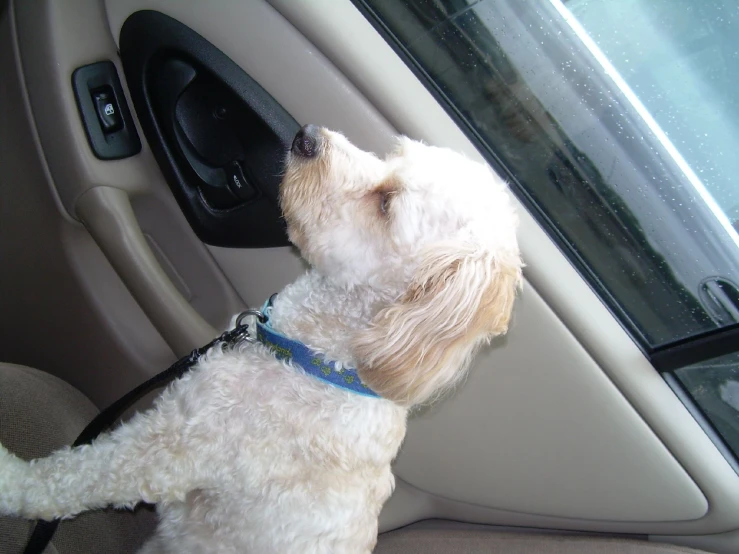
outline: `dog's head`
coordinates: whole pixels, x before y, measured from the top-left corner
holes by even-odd
[[[516,237],[517,218],[504,183],[487,167],[446,149],[432,147],[401,137],[395,151],[384,159],[356,148],[341,134],[308,125],[297,134],[289,155],[281,191],[281,203],[291,241],[299,248],[304,258],[320,273],[346,287],[367,286],[376,289],[378,298],[388,298],[367,326],[353,338],[353,350],[363,382],[381,395],[406,406],[420,403],[451,386],[462,377],[476,346],[507,330],[515,294],[521,280],[521,263]]]

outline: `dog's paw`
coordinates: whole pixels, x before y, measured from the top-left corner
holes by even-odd
[[[4,474],[11,472],[11,470],[16,469],[26,463],[10,452],[0,443],[0,483]]]
[[[19,515],[22,510],[21,499],[19,488],[26,473],[28,464],[10,452],[0,443],[0,515]]]

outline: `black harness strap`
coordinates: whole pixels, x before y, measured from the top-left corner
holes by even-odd
[[[194,350],[164,371],[138,386],[102,411],[89,423],[75,441],[72,446],[88,444],[114,424],[126,410],[148,393],[182,376],[212,347],[219,343],[230,345],[234,344],[247,336],[248,325],[237,323],[235,328],[226,332],[205,346]],[[38,520],[35,526],[23,554],[42,554],[52,538],[61,520],[56,519],[52,521]]]

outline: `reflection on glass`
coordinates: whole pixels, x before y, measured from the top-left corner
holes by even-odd
[[[739,148],[739,97],[736,93],[739,82],[739,7],[734,0],[706,0],[699,2],[692,0],[569,0],[566,4],[646,107],[691,166],[733,224],[739,227],[739,156],[733,155]]]
[[[736,232],[714,210],[664,133],[677,140],[679,125],[690,128],[687,119],[661,130],[662,118],[679,117],[679,110],[690,110],[686,102],[667,108],[666,98],[676,93],[660,90],[671,82],[672,75],[633,86],[651,111],[653,102],[665,108],[658,123],[636,105],[606,59],[575,30],[578,24],[559,0],[365,0],[367,4],[408,51],[420,68],[433,80],[441,97],[449,101],[480,142],[509,172],[521,198],[534,210],[616,314],[650,347],[739,321],[739,253]],[[582,17],[585,25],[618,25],[618,20],[599,10],[599,6],[635,6],[652,0],[572,0],[566,4]],[[617,38],[607,40],[590,27],[620,70],[637,59],[638,49],[615,55],[632,19],[622,17],[623,29],[608,31]],[[734,208],[733,193],[712,182],[710,189],[728,215]],[[714,106],[729,129],[739,120],[739,114],[727,103]],[[688,2],[660,0],[656,4],[682,5]],[[739,51],[739,27],[731,35]],[[652,101],[642,92],[644,88],[655,91]],[[688,44],[675,64],[688,57]],[[716,169],[718,161],[701,161]],[[739,64],[732,63],[731,71],[739,71]],[[665,66],[664,59],[649,62]],[[695,164],[696,175],[705,168]]]
[[[704,413],[710,419],[717,431],[735,454],[739,454],[739,352],[683,368],[673,372]]]

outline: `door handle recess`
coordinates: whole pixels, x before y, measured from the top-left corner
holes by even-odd
[[[228,209],[253,199],[257,194],[253,184],[244,177],[240,179],[233,174],[231,168],[236,163],[243,173],[240,160],[247,156],[231,128],[235,123],[233,112],[225,107],[228,91],[220,90],[217,83],[209,83],[205,86],[207,93],[206,98],[188,89],[196,80],[198,73],[191,64],[176,58],[167,60],[158,72],[152,92],[157,105],[157,109],[164,134],[176,148],[182,158],[184,167],[194,173],[190,180],[199,186],[202,199],[213,209]],[[203,86],[196,86],[194,90],[200,90]]]
[[[212,245],[232,247],[266,247],[288,245],[278,200],[279,185],[285,156],[299,125],[273,98],[222,52],[188,27],[159,12],[147,10],[131,14],[121,29],[120,52],[132,100],[146,138],[171,189],[192,228],[202,241]]]
[[[196,348],[208,343],[219,333],[201,317],[179,292],[157,261],[136,219],[127,192],[111,187],[97,187],[89,190],[77,200],[76,213],[139,305],[168,345],[178,357],[184,356]]]

